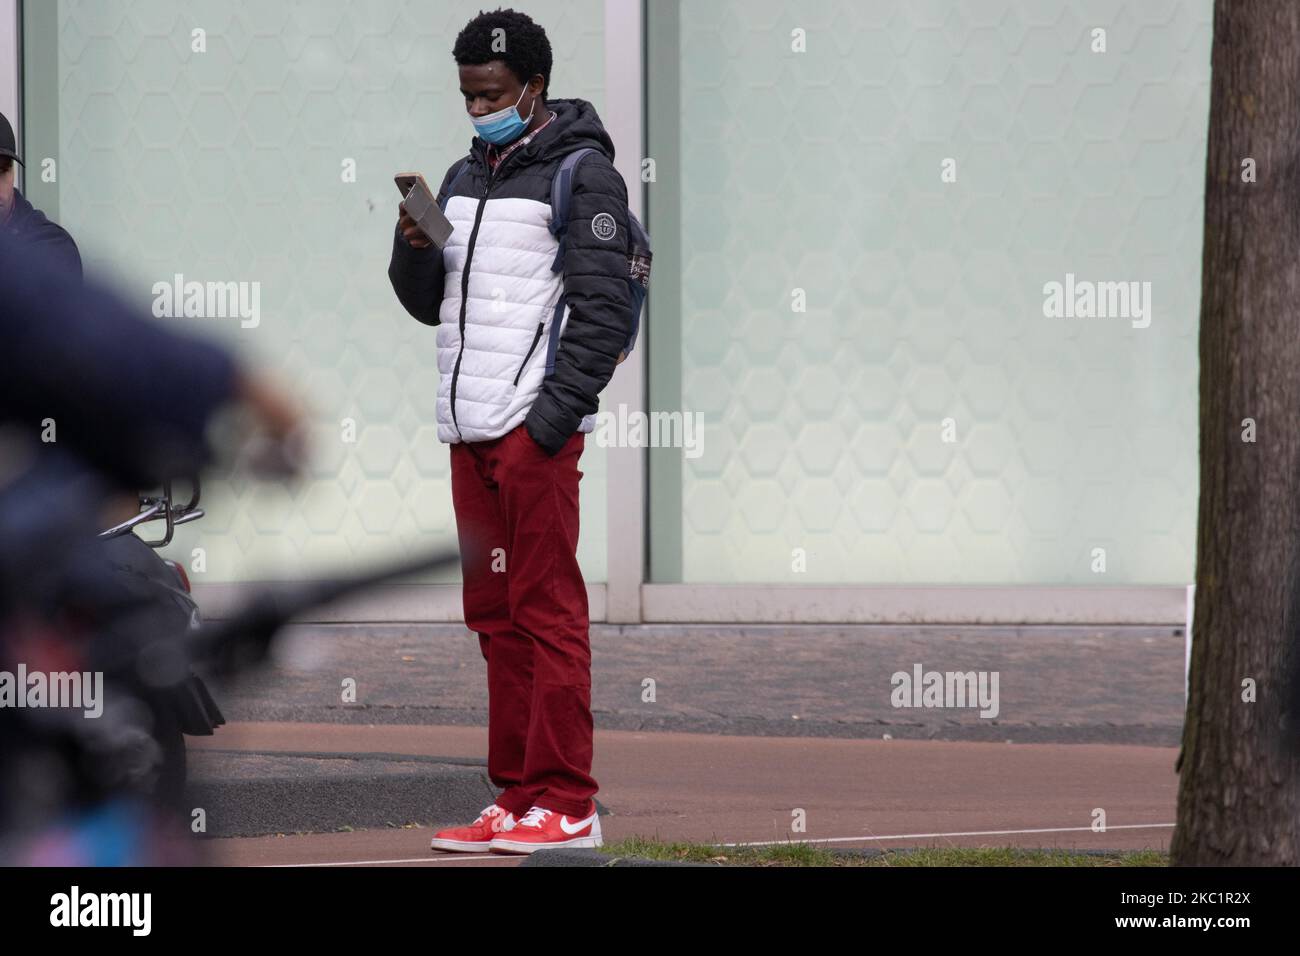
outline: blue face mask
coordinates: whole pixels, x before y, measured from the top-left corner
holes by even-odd
[[[486,141],[495,145],[504,145],[518,138],[529,125],[536,103],[535,97],[527,119],[520,118],[517,109],[527,88],[526,85],[516,104],[482,117],[470,117],[471,121],[480,137]]]

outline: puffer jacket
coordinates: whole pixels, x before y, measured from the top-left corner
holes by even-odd
[[[530,142],[514,150],[490,173],[482,138],[473,137],[468,166],[446,201],[446,215],[455,228],[444,250],[412,248],[396,229],[389,276],[400,303],[419,322],[437,327],[438,397],[437,438],[446,443],[487,441],[502,436],[523,422],[529,435],[548,455],[555,455],[576,431],[593,431],[599,395],[612,376],[631,330],[627,254],[629,232],[626,184],[613,166],[614,146],[591,103],[580,99],[551,99],[545,104],[557,117]],[[597,149],[576,167],[562,272],[551,271],[559,246],[550,231],[552,179],[565,154],[588,145]],[[459,160],[444,174],[438,196],[446,194]],[[566,300],[558,331],[552,329],[561,295]]]

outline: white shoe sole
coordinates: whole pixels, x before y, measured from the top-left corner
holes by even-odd
[[[481,841],[462,841],[446,839],[432,838],[430,848],[452,852],[485,853],[489,851],[490,843]]]
[[[594,848],[604,845],[598,819],[593,823],[591,832],[588,836],[577,837],[564,841],[550,842],[542,845],[517,841],[501,837],[496,837],[489,843],[489,850],[493,852],[524,854],[530,854],[537,850],[557,848]]]
[[[489,848],[491,852],[530,854],[538,850],[557,848],[594,848],[603,844],[596,838],[588,836],[560,842],[550,842],[543,845],[505,840],[493,840]]]

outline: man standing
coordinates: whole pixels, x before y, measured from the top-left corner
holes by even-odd
[[[400,302],[415,319],[437,328],[438,438],[450,445],[453,502],[462,557],[464,614],[487,662],[489,703],[489,777],[503,792],[471,825],[437,832],[431,846],[452,851],[527,853],[545,847],[601,845],[601,832],[594,802],[588,594],[577,558],[581,451],[595,421],[599,394],[611,378],[631,331],[627,257],[629,229],[626,184],[613,166],[614,147],[592,105],[582,99],[547,99],[553,55],[544,30],[525,15],[508,9],[478,15],[458,35],[453,50],[468,116],[476,131],[467,160],[449,167],[439,190],[454,231],[443,251],[431,245],[400,206],[389,275]],[[576,166],[561,271],[552,271],[561,248],[551,231],[551,181],[564,156],[584,146],[596,149]]]
[[[43,254],[48,260],[58,263],[80,276],[82,272],[82,264],[78,250],[70,234],[49,219],[29,202],[15,186],[15,163],[25,165],[16,150],[16,140],[13,128],[5,116],[0,113],[0,228],[24,241],[40,247]]]

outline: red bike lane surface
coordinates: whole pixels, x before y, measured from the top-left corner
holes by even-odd
[[[609,812],[600,819],[606,843],[634,836],[695,842],[758,843],[804,840],[832,847],[1007,846],[1082,849],[1167,849],[1175,817],[1177,748],[1099,744],[1022,744],[719,735],[597,729],[593,774],[602,786],[597,798]],[[213,738],[189,738],[191,747],[267,752],[380,753],[483,759],[487,748],[485,727],[238,722],[219,729]],[[342,864],[512,866],[522,858],[441,853],[428,849],[432,828],[427,826],[334,833],[215,839],[206,844],[213,865],[303,865]],[[1104,810],[1105,832],[1092,829]]]

